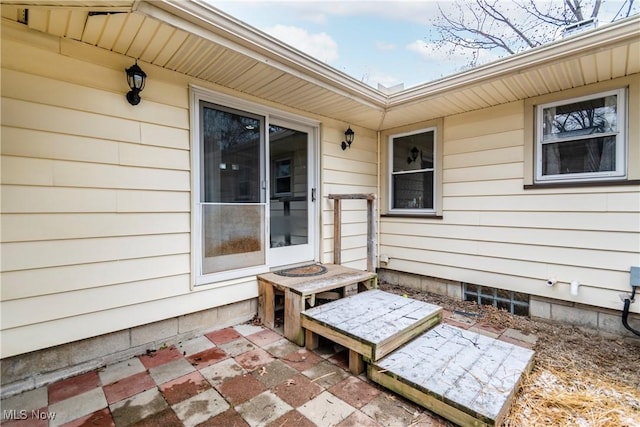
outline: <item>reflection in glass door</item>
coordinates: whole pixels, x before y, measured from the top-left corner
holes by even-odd
[[[310,129],[286,127],[277,125],[272,122],[269,126],[270,184],[270,265],[277,266],[312,261],[314,257],[312,224],[312,202],[310,195],[312,191],[312,177],[310,163],[310,137],[312,133]]]

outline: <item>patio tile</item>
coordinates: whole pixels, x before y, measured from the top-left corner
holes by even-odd
[[[221,384],[217,388],[220,393],[227,401],[233,405],[238,405],[254,397],[262,392],[266,389],[259,381],[249,374],[245,374],[231,378]]]
[[[90,390],[102,386],[97,372],[93,371],[84,374],[72,377],[50,385],[48,389],[48,399],[49,405],[56,403],[74,396],[79,395]]]
[[[108,408],[102,408],[104,409],[95,412],[91,414],[80,418],[70,422],[63,424],[62,427],[83,427],[87,426],[98,427],[115,427],[115,423]]]
[[[214,387],[222,383],[228,379],[240,375],[245,374],[247,371],[233,359],[227,359],[209,366],[199,371]]]
[[[265,330],[265,328],[261,326],[252,325],[248,324],[239,324],[241,325],[236,325],[233,327],[237,332],[246,337],[246,336],[261,332],[261,331]]]
[[[110,407],[113,418],[117,426],[127,426],[138,422],[147,417],[162,411],[168,407],[167,404],[157,388],[153,388],[111,405]]]
[[[243,336],[238,339],[224,343],[219,345],[220,348],[231,357],[235,357],[246,352],[256,349],[257,347]]]
[[[207,350],[216,346],[213,342],[204,336],[199,336],[191,339],[180,342],[177,346],[178,351],[182,353],[185,356],[187,356]]]
[[[343,380],[349,376],[347,372],[336,365],[325,360],[302,372],[306,376],[323,388],[329,388]]]
[[[3,411],[12,411],[10,410],[19,411],[24,410],[30,413],[31,411],[46,407],[48,404],[48,387],[41,387],[5,399],[1,401],[1,407]],[[3,412],[1,419],[5,419]]]
[[[248,340],[261,347],[263,347],[268,344],[278,341],[283,338],[281,335],[272,331],[268,329],[263,329],[262,331],[246,336]]]
[[[389,393],[383,392],[362,408],[361,411],[383,426],[388,427],[395,427],[399,425],[410,425],[419,418],[422,412],[418,407],[403,399]]]
[[[325,391],[310,401],[298,408],[298,411],[313,422],[320,426],[326,427],[335,426],[354,412],[355,408],[330,393]]]
[[[154,388],[156,384],[149,374],[145,371],[144,371],[125,378],[103,387],[103,388],[108,404],[111,404],[132,396],[141,392]]]
[[[350,376],[344,380],[330,388],[328,391],[335,395],[356,408],[360,408],[368,403],[382,392],[381,390],[363,381],[356,377]]]
[[[277,419],[268,424],[267,427],[281,427],[285,426],[302,427],[316,427],[316,425],[303,415],[296,410],[292,410],[283,415]]]
[[[48,406],[48,412],[56,414],[54,419],[50,421],[50,426],[55,427],[76,419],[93,413],[107,406],[107,402],[102,388],[97,387],[83,393]]]
[[[287,355],[300,349],[300,347],[294,344],[285,338],[278,339],[279,340],[261,347],[275,357],[281,358]]]
[[[233,409],[229,409],[224,412],[198,425],[198,427],[249,427],[249,424]]]
[[[265,386],[265,388],[269,389],[285,381],[298,373],[299,372],[290,367],[280,360],[275,360],[253,371],[252,375]]]
[[[236,407],[236,409],[251,427],[262,426],[266,425],[279,418],[286,413],[293,409],[288,404],[283,401],[271,391],[265,391],[248,401]]]
[[[241,334],[236,331],[235,329],[230,327],[212,332],[204,335],[215,344],[218,345],[224,344],[231,341],[241,338]]]
[[[172,380],[195,371],[195,369],[187,360],[180,358],[150,369],[149,372],[151,376],[158,385]]]
[[[166,401],[171,405],[187,399],[211,388],[211,386],[201,374],[197,371],[196,371],[160,385],[159,388]]]
[[[297,408],[322,393],[324,389],[310,380],[305,376],[301,374],[297,374],[286,381],[273,388],[273,392],[292,407]]]
[[[182,421],[180,420],[172,409],[168,407],[160,411],[150,415],[135,423],[135,427],[182,427],[183,425]]]
[[[359,411],[356,411],[350,415],[337,425],[337,427],[382,427],[381,425],[371,418]]]
[[[142,362],[137,358],[132,358],[127,360],[107,366],[98,372],[102,384],[107,385],[139,373],[147,371]]]
[[[197,369],[201,369],[211,365],[220,361],[227,358],[228,356],[222,349],[215,347],[217,348],[212,348],[190,355],[185,358]]]
[[[262,365],[269,363],[275,359],[268,353],[259,348],[239,355],[235,359],[239,364],[249,371],[253,371]]]
[[[229,409],[229,405],[219,393],[215,389],[210,389],[206,391],[181,402],[172,406],[177,416],[183,423],[187,427],[195,426]]]
[[[298,348],[297,350],[286,355],[282,359],[285,363],[299,371],[304,371],[319,363],[324,360],[324,359],[315,353],[307,350]]]
[[[182,358],[182,354],[173,346],[155,351],[149,351],[148,354],[138,357],[146,369],[154,368],[159,366]]]

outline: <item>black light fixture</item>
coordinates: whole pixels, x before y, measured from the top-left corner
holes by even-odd
[[[354,132],[350,127],[345,131],[344,136],[345,134],[345,139],[346,140],[341,143],[341,147],[343,151],[350,147],[354,139]]]
[[[131,91],[127,93],[126,97],[128,101],[131,105],[137,105],[140,103],[141,99],[139,94],[144,88],[147,75],[138,65],[136,60],[136,63],[130,67],[126,69],[127,81]]]

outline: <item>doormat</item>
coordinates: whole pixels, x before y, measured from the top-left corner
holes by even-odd
[[[302,266],[278,271],[274,272],[275,274],[288,277],[300,277],[315,276],[324,274],[328,270],[325,266],[318,264],[312,264],[310,265]]]

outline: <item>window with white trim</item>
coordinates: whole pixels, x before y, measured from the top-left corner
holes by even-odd
[[[626,96],[624,88],[592,95],[539,105],[536,110],[536,182],[575,182],[626,178]]]
[[[390,211],[400,213],[435,213],[436,166],[436,128],[430,128],[408,133],[389,136],[390,169],[391,173],[390,180]]]

